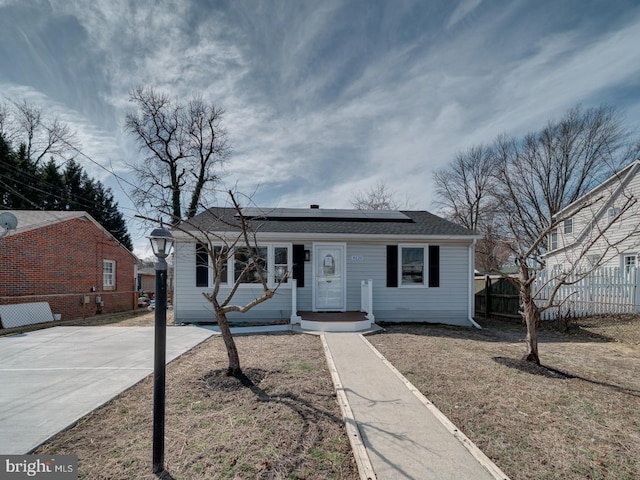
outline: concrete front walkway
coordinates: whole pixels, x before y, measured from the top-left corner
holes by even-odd
[[[95,327],[58,327],[0,337],[0,454],[27,454],[52,436],[71,425],[77,420],[144,378],[153,371],[154,327],[117,327],[113,326]],[[208,338],[213,332],[202,328],[172,326],[167,328],[167,362]]]
[[[397,479],[480,480],[509,479],[506,475],[496,466],[434,406],[411,385],[360,333],[324,333],[322,337],[329,365],[333,376],[339,402],[342,408],[351,442],[362,479],[393,480]]]

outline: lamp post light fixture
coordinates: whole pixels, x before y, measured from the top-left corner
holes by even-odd
[[[153,473],[158,474],[164,472],[164,442],[165,420],[165,375],[166,353],[166,318],[167,296],[167,272],[168,266],[166,261],[173,244],[173,238],[170,232],[164,228],[160,227],[153,230],[148,237],[157,260],[155,267],[156,280],[155,285],[155,325],[154,370],[153,419]]]

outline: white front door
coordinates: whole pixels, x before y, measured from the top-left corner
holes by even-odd
[[[346,246],[342,244],[314,244],[314,272],[315,276],[314,289],[315,311],[345,311],[345,291],[346,282],[345,273],[345,262]]]

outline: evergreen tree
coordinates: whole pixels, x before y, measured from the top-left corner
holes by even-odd
[[[63,172],[52,158],[47,163],[38,165],[28,157],[26,146],[22,143],[16,153],[0,133],[0,209],[15,209],[32,210],[37,209],[59,211],[83,210],[87,212],[129,250],[133,247],[124,218],[119,211],[111,190],[98,181],[91,179],[81,166],[73,160],[68,161]]]
[[[55,162],[52,159],[38,170],[38,176],[40,181],[38,188],[42,199],[39,203],[40,207],[46,210],[66,210],[66,199],[61,194],[65,189],[64,179]]]

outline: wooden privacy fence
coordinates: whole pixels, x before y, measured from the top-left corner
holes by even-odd
[[[519,294],[517,288],[506,278],[499,275],[488,275],[475,278],[475,311],[477,315],[487,316],[496,316],[520,318],[519,309]]]
[[[620,267],[602,267],[591,272],[582,279],[580,274],[573,275],[567,278],[567,284],[561,286],[553,302],[555,306],[542,312],[541,320],[549,320],[561,317],[580,317],[603,314],[638,313],[640,309],[639,269],[634,268],[626,272]],[[547,270],[542,270],[536,274],[536,279],[533,286],[537,304],[541,306],[547,302],[553,289],[557,283],[555,276]]]

